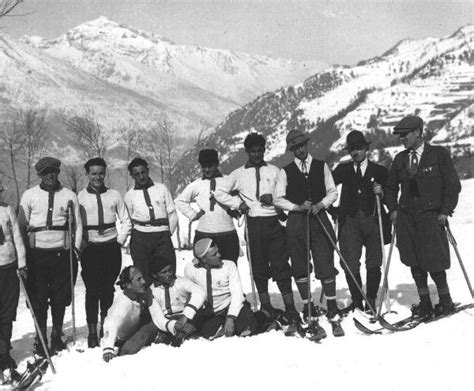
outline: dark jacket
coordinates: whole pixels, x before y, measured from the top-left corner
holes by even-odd
[[[357,177],[354,168],[354,164],[351,160],[350,162],[339,164],[334,170],[333,175],[336,185],[342,184],[341,196],[338,211],[339,230],[341,230],[347,215],[354,216],[356,211],[356,201],[358,188],[357,183]],[[363,177],[362,184],[363,191],[365,192],[368,202],[364,211],[366,215],[373,213],[376,217],[376,205],[375,196],[373,192],[373,182],[380,183],[384,189],[389,175],[386,167],[368,161],[368,165]],[[390,242],[391,238],[391,226],[388,215],[382,204],[382,221],[384,238],[386,244]]]
[[[443,147],[435,146],[425,143],[424,150],[419,163],[417,173],[415,177],[418,189],[420,199],[423,210],[437,210],[440,214],[451,215],[457,204],[461,186],[458,175],[454,167],[449,151]],[[385,200],[390,212],[405,208],[409,197],[410,178],[408,169],[409,165],[409,150],[407,149],[397,154],[394,159],[386,186]],[[397,196],[401,185],[401,195],[399,201]]]

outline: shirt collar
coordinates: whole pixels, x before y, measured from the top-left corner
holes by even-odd
[[[93,187],[92,187],[89,182],[86,189],[88,193],[93,194],[102,194],[106,192],[107,191],[107,187],[104,185],[101,189],[97,190]]]
[[[368,160],[366,157],[360,164],[361,170],[365,170],[368,165]],[[353,162],[354,169],[358,168],[357,167],[357,163]]]
[[[312,161],[313,160],[311,154],[310,156],[309,152],[305,160],[304,161],[306,164],[306,169],[308,172],[311,165]],[[295,157],[294,161],[297,166],[300,170],[301,172],[302,167],[302,163],[303,161]]]
[[[245,164],[244,168],[246,169],[250,168],[254,168],[258,167],[267,166],[268,164],[264,161],[259,165],[258,166],[256,165],[251,164],[248,160]]]
[[[141,186],[139,185],[135,182],[134,190],[142,190],[147,189],[153,186],[154,184],[152,180],[150,178],[147,183],[145,185]]]
[[[202,180],[209,180],[220,177],[223,177],[222,173],[221,173],[218,169],[216,173],[213,177],[210,178],[206,178],[202,177]]]

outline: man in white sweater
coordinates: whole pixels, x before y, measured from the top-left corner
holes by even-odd
[[[130,250],[134,265],[140,268],[148,285],[151,285],[150,266],[155,263],[159,263],[164,259],[175,259],[175,252],[171,237],[177,226],[178,219],[171,193],[163,183],[154,183],[149,176],[148,162],[140,158],[134,158],[128,166],[129,173],[135,181],[135,186],[126,193],[124,200],[128,208],[133,225],[130,244]]]
[[[131,231],[131,223],[127,209],[119,192],[106,187],[104,182],[106,174],[106,162],[101,158],[94,158],[87,161],[84,167],[89,181],[87,187],[78,194],[83,225],[83,249],[81,258],[82,276],[86,289],[86,297],[85,302],[87,323],[89,331],[88,340],[88,347],[93,348],[99,345],[97,332],[98,314],[100,303],[100,317],[102,326],[108,310],[112,304],[114,292],[114,284],[121,270],[122,258],[121,248]],[[118,230],[116,226],[117,219],[120,224]]]
[[[238,212],[232,211],[215,200],[214,193],[217,187],[224,178],[219,169],[219,163],[217,150],[212,149],[204,149],[199,152],[199,162],[201,166],[202,178],[195,181],[186,186],[180,195],[176,198],[175,203],[178,210],[188,218],[190,222],[198,220],[198,224],[194,238],[194,244],[199,240],[203,238],[211,238],[216,244],[223,259],[230,260],[237,262],[240,252],[239,239],[233,221],[233,216],[238,217]],[[190,205],[194,202],[200,210],[197,210]]]
[[[26,279],[26,267],[25,248],[15,213],[12,207],[2,201],[0,203],[0,376],[4,370],[12,370],[16,368],[16,361],[10,356],[12,330],[13,322],[16,318],[16,314],[19,298],[19,283],[17,275],[17,270],[19,270],[23,278]],[[0,181],[0,195],[4,190],[2,183]]]
[[[40,184],[30,189],[26,190],[21,199],[20,205],[19,224],[27,246],[28,283],[27,287],[35,314],[42,333],[46,341],[47,311],[51,305],[52,320],[53,326],[51,336],[51,354],[67,348],[62,339],[62,329],[66,306],[71,304],[71,275],[69,255],[69,247],[73,245],[75,250],[79,249],[82,239],[82,225],[77,197],[75,193],[61,185],[58,179],[61,161],[51,157],[43,157],[34,166],[41,180]],[[34,352],[44,357],[45,353],[37,335],[35,342]],[[69,215],[71,218],[73,243],[69,242],[68,223]],[[75,281],[77,270],[77,260],[73,259],[73,280]]]

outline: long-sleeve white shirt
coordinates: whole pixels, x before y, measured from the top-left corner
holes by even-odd
[[[275,206],[286,211],[292,211],[296,209],[297,205],[286,199],[286,193],[288,182],[286,172],[283,168],[279,174],[273,197]],[[326,209],[328,208],[337,200],[338,196],[337,188],[328,165],[324,162],[324,182],[326,190],[326,196],[321,201]],[[305,165],[308,173],[312,162],[312,158],[309,153],[305,161]],[[305,172],[302,168],[302,160],[295,158],[294,162],[300,171]]]
[[[169,230],[173,234],[177,226],[178,217],[171,194],[166,186],[160,183],[156,183],[147,189],[154,213],[155,219],[161,219],[166,218],[169,222],[169,226],[164,225],[158,226],[152,226],[135,224],[134,221],[138,221],[145,222],[150,221],[150,210],[147,205],[145,199],[143,189],[130,189],[125,195],[124,200],[129,212],[135,230],[148,233],[151,232],[161,232]]]
[[[42,189],[38,185],[25,191],[20,202],[20,210],[19,221],[21,232],[27,232],[35,228],[46,227],[47,223],[49,192]],[[79,249],[82,239],[82,224],[79,207],[79,203],[76,194],[70,190],[61,186],[59,190],[54,193],[54,200],[52,214],[52,226],[67,226],[68,210],[67,211],[68,202],[72,200],[73,206],[74,222],[73,226],[75,241],[75,247]],[[30,246],[46,249],[68,248],[67,231],[46,230],[30,233]],[[34,244],[31,239],[31,235],[34,235]]]
[[[274,206],[270,206],[262,205],[257,196],[257,181],[256,168],[252,167],[246,168],[242,166],[223,179],[216,188],[215,195],[216,200],[236,211],[243,201],[250,207],[249,216],[254,217],[265,217],[278,215]],[[273,194],[280,170],[277,166],[267,164],[260,167],[259,195],[268,194]],[[240,197],[231,195],[231,192],[235,190],[239,192]]]
[[[193,319],[196,313],[202,306],[206,297],[205,293],[201,287],[190,280],[186,278],[177,276],[173,286],[168,288],[169,294],[169,308],[167,308],[166,297],[166,290],[162,285],[156,286],[152,284],[151,288],[154,299],[158,302],[160,308],[167,318],[176,315],[184,315],[189,319]]]
[[[18,261],[18,268],[26,267],[25,251],[25,247],[18,223],[16,215],[12,207],[0,201],[0,224],[3,234],[4,239],[3,244],[0,244],[0,269],[9,265],[11,265]]]
[[[119,244],[123,245],[127,237],[131,232],[132,224],[125,204],[119,192],[113,189],[108,189],[104,192],[97,195],[100,197],[103,211],[103,224],[116,224],[117,218],[120,223],[119,230],[115,225],[104,230],[103,234],[99,234],[99,229],[87,229],[88,226],[98,226],[99,222],[99,212],[97,196],[95,193],[91,193],[84,188],[78,195],[83,226],[84,237],[85,241],[95,243],[104,243],[116,239]]]
[[[213,309],[215,313],[228,309],[227,316],[237,317],[242,307],[245,300],[242,287],[239,273],[236,264],[231,261],[223,260],[223,264],[221,268],[212,268],[211,273],[212,285]],[[200,286],[206,294],[207,299],[207,281],[206,274],[207,270],[203,267],[198,267],[190,262],[185,268],[184,275],[192,281]]]
[[[206,212],[199,219],[197,230],[201,232],[210,233],[218,233],[235,231],[235,228],[232,217],[228,214],[226,209],[218,202],[214,201],[214,210],[211,211],[211,197],[213,197],[215,191],[211,191],[211,180],[207,179],[199,179],[186,186],[180,195],[176,198],[175,202],[177,209],[191,221],[197,216],[198,212],[191,205],[192,201],[196,203],[200,210]],[[216,189],[225,178],[219,176],[216,180]]]

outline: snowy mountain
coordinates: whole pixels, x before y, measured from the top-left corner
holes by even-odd
[[[285,139],[288,129],[296,127],[309,132],[312,138],[310,149],[315,156],[335,162],[342,157],[347,133],[355,129],[368,133],[373,147],[393,154],[400,149],[398,139],[390,134],[394,124],[404,115],[416,113],[426,120],[426,137],[436,143],[452,146],[461,155],[472,154],[474,95],[474,24],[460,29],[450,36],[442,38],[428,38],[420,40],[404,40],[382,55],[360,63],[353,67],[335,66],[312,76],[300,84],[266,93],[230,114],[205,141],[206,145],[217,147],[224,161],[224,169],[228,171],[243,163],[245,157],[241,143],[249,131],[259,131],[267,137],[267,160],[279,163],[287,160]],[[189,173],[189,166],[184,170]]]
[[[187,118],[194,124],[200,120],[206,120],[212,123],[220,122],[227,113],[267,90],[301,81],[326,65],[316,62],[304,63],[215,49],[178,45],[158,35],[116,23],[104,17],[101,17],[76,27],[56,39],[48,40],[38,37],[23,37],[22,41],[39,51],[109,83],[122,87],[149,99],[159,102],[170,110]],[[135,119],[139,122],[144,119],[138,114]]]

